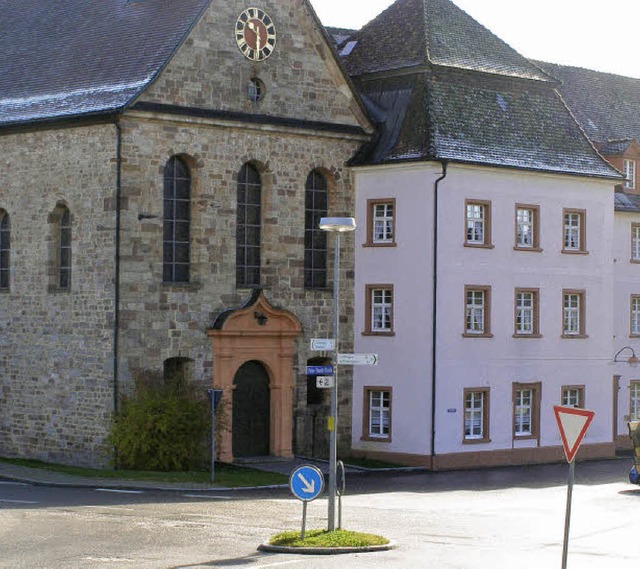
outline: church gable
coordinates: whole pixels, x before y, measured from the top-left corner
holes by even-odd
[[[169,105],[190,109],[244,115],[257,115],[343,125],[371,130],[358,100],[335,58],[317,18],[306,0],[259,0],[248,7],[245,1],[213,0],[197,24],[154,83],[139,97],[137,108],[147,108],[151,105]]]

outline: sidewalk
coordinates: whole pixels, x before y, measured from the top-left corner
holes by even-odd
[[[220,487],[199,483],[161,482],[132,480],[113,478],[91,478],[72,475],[43,469],[21,466],[0,462],[0,480],[7,480],[39,485],[86,488],[103,488],[125,490],[191,491],[206,492],[235,491],[288,487],[286,484],[273,486],[245,487]],[[268,457],[257,459],[247,459],[237,464],[252,468],[289,475],[299,466],[311,464],[318,467],[326,476],[328,472],[328,462],[302,458],[284,459],[273,457]],[[347,467],[346,471],[350,474],[367,471],[367,469],[352,467]]]

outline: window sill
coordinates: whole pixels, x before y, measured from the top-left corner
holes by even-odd
[[[514,251],[533,252],[541,252],[544,250],[538,246],[534,247],[526,247],[514,246],[513,249]]]
[[[47,288],[47,292],[53,294],[67,294],[71,293],[71,288],[62,288],[54,286],[50,286]]]
[[[362,435],[360,439],[361,441],[376,442],[387,443],[391,443],[392,441],[391,437],[389,436],[380,436]]]
[[[511,337],[518,339],[538,339],[543,337],[543,335],[538,333],[530,334],[522,334],[514,333]]]
[[[170,282],[162,282],[162,288],[166,290],[180,291],[187,292],[196,292],[202,289],[202,284],[197,282],[184,283]]]
[[[362,336],[379,336],[388,337],[395,336],[395,332],[391,331],[387,332],[366,331],[362,332]]]
[[[585,334],[562,334],[561,337],[563,339],[587,339],[589,336]]]
[[[463,439],[462,444],[465,445],[475,445],[482,444],[491,443],[491,439],[489,438],[482,438],[480,439]]]
[[[465,242],[463,246],[467,248],[488,249],[493,249],[496,247],[492,244],[471,243]]]
[[[524,441],[535,440],[539,437],[535,434],[531,434],[533,435],[514,435],[513,438],[514,441]]]
[[[492,333],[484,333],[478,334],[468,333],[464,333],[463,332],[462,337],[467,338],[492,338],[494,337]]]
[[[588,255],[589,253],[588,251],[584,250],[570,250],[562,249],[561,252],[562,254],[573,255]]]
[[[362,244],[363,248],[393,248],[397,246],[396,242],[383,243],[367,242]]]
[[[635,264],[640,264],[640,259],[632,258],[630,259],[630,263]]]

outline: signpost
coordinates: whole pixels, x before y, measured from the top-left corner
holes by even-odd
[[[326,365],[322,366],[306,366],[306,375],[317,376],[330,376],[334,375],[334,369],[332,365]]]
[[[562,569],[566,569],[567,565],[569,536],[573,486],[575,478],[575,457],[582,441],[595,414],[593,411],[569,407],[559,406],[554,406],[554,412],[560,433],[565,455],[570,466],[565,523],[565,527],[563,547]]]
[[[311,339],[311,351],[335,351],[335,339]]]
[[[337,462],[336,481],[336,490],[338,497],[338,529],[342,529],[342,496],[344,493],[346,485],[346,476],[344,464],[341,460]]]
[[[290,476],[290,489],[294,496],[303,502],[303,513],[301,539],[305,539],[306,524],[307,506],[308,502],[315,500],[322,492],[324,488],[324,477],[321,471],[317,467],[310,465],[304,465],[295,469]]]
[[[337,357],[337,363],[340,365],[378,365],[378,354],[353,354],[339,353]]]

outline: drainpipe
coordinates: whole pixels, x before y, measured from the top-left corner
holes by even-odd
[[[121,193],[122,187],[121,183],[122,161],[122,128],[119,121],[119,116],[116,115],[114,124],[116,129],[117,136],[116,147],[116,170],[115,207],[116,211],[115,236],[115,248],[114,271],[115,275],[114,284],[114,307],[113,340],[113,405],[114,415],[119,411],[119,348],[120,304],[120,268],[121,246]]]
[[[437,385],[436,379],[437,367],[437,323],[438,307],[437,303],[438,281],[438,215],[439,211],[438,202],[438,196],[439,184],[447,177],[447,162],[442,160],[442,175],[434,182],[434,204],[433,233],[433,281],[432,285],[433,291],[432,346],[432,383],[431,406],[431,468],[434,469],[436,453],[435,445],[436,435],[436,407]]]

